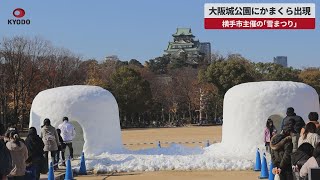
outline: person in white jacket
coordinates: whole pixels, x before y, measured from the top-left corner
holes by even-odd
[[[72,141],[76,134],[74,126],[70,123],[68,117],[64,117],[63,119],[63,123],[58,126],[58,127],[61,131],[61,136],[65,144],[69,149],[71,159],[73,159],[73,152]],[[64,152],[61,152],[61,154],[63,162],[65,161],[65,156]],[[64,163],[61,164],[64,165]]]

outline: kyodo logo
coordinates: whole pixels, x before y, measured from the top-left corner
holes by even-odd
[[[31,23],[30,19],[20,19],[24,17],[26,13],[24,9],[20,8],[15,8],[17,9],[14,9],[12,13],[13,15],[16,19],[8,19],[8,24],[11,25],[29,25]]]

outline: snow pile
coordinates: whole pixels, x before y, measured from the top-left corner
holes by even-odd
[[[33,101],[30,114],[30,122],[29,127],[35,127],[39,131],[44,119],[48,117],[51,121],[51,124],[56,127],[62,122],[62,118],[65,116],[69,117],[69,122],[77,121],[83,129],[83,135],[85,143],[83,149],[86,154],[93,154],[97,155],[106,152],[118,152],[122,150],[122,145],[120,124],[118,106],[116,100],[110,92],[100,87],[92,86],[84,86],[78,85],[76,86],[67,86],[50,89],[40,92]]]
[[[187,147],[180,145],[174,144],[166,148],[157,148],[134,151],[127,150],[121,153],[115,154],[104,153],[99,156],[92,157],[88,157],[86,161],[86,168],[100,173],[111,172],[122,172],[145,171],[174,170],[248,170],[253,168],[253,160],[254,154],[246,159],[240,157],[236,158],[231,154],[229,155],[221,154],[213,149],[219,144],[214,144],[207,148],[202,148],[198,147],[194,148]],[[75,168],[79,170],[79,167]]]
[[[278,115],[282,117],[279,120],[285,117],[286,109],[289,107],[293,107],[298,115],[302,116],[305,121],[308,121],[307,115],[312,111],[319,112],[319,97],[316,91],[311,86],[301,83],[294,82],[268,81],[266,82],[256,82],[240,84],[230,89],[226,94],[224,98],[223,120],[222,143],[227,149],[233,149],[237,150],[238,155],[246,155],[252,148],[254,149],[263,143],[263,131],[265,127],[267,119],[272,115]],[[279,122],[275,122],[275,124],[279,124]]]

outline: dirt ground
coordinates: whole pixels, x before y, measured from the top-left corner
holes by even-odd
[[[161,140],[161,147],[168,146],[165,142],[180,142],[185,145],[190,146],[205,146],[208,139],[210,142],[210,144],[215,141],[217,142],[221,141],[221,136],[222,130],[221,126],[216,126],[196,127],[173,128],[144,129],[133,129],[123,130],[122,133],[123,142],[128,149],[138,149],[149,148],[157,146],[157,142]],[[158,171],[156,172],[145,172],[123,173],[108,175],[101,175],[95,176],[91,175],[87,176],[76,177],[76,179],[83,180],[100,180],[104,179],[117,180],[150,180],[148,179],[157,180],[191,180],[195,179],[200,180],[210,180],[214,179],[221,180],[251,180],[258,179],[259,173],[251,171]],[[154,144],[144,145],[143,143],[156,143]],[[189,143],[191,142],[199,142],[197,143]],[[138,143],[143,144],[141,145],[137,145]]]
[[[134,129],[122,130],[122,135],[123,143],[126,144],[126,148],[134,150],[146,148],[151,148],[157,146],[159,140],[162,147],[167,147],[171,142],[179,143],[188,146],[205,146],[208,140],[211,145],[214,142],[221,142],[221,126],[208,126],[200,127],[190,126],[192,127],[172,128],[161,128],[139,129]],[[153,144],[149,144],[145,145],[140,143],[155,143]]]
[[[125,173],[109,175],[89,176],[76,177],[75,179],[80,180],[101,180],[105,179],[116,180],[151,180],[149,179],[156,180],[254,180],[258,179],[259,173],[248,171],[160,171],[156,172],[145,172]]]

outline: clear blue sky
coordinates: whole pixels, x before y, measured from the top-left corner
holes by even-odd
[[[230,53],[239,53],[253,61],[270,62],[274,56],[283,55],[288,56],[289,65],[297,68],[312,66],[320,67],[320,29],[319,16],[320,2],[308,0],[290,0],[290,2],[316,2],[316,30],[296,30],[292,31],[278,30],[205,30],[203,22],[204,14],[204,2],[286,2],[279,0],[249,0],[243,1],[237,0],[229,1],[177,0],[96,0],[92,1],[86,0],[56,0],[52,1],[46,0],[0,0],[0,37],[18,35],[32,36],[37,35],[49,40],[55,45],[67,48],[85,58],[94,58],[100,60],[109,55],[117,55],[123,60],[137,59],[142,62],[161,55],[166,47],[177,27],[191,27],[193,32],[200,41],[208,41],[212,43],[212,50],[223,55]],[[31,25],[27,26],[7,25],[7,20],[13,18],[12,10],[19,7],[25,9],[27,18],[31,19]]]

